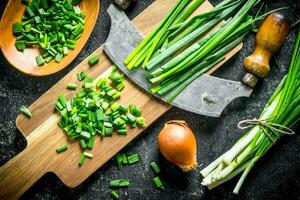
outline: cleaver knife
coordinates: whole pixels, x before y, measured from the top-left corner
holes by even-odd
[[[240,82],[223,79],[204,74],[196,79],[190,84],[173,100],[172,105],[185,110],[202,115],[213,117],[219,117],[224,109],[230,102],[239,97],[248,97],[252,94],[253,89]],[[131,71],[127,70],[127,69],[123,62],[128,56],[138,45],[142,41],[144,37],[134,26],[123,11],[114,5],[110,5],[107,11],[111,19],[111,29],[107,40],[104,45],[104,50],[110,58],[118,67],[125,74],[137,85],[152,95],[166,102],[168,95],[163,96],[155,95],[150,90],[153,85],[152,85],[146,81],[146,77],[150,72],[141,68]]]

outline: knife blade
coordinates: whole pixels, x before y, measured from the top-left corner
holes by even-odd
[[[223,79],[204,74],[195,80],[190,84],[175,98],[171,104],[177,107],[194,113],[214,117],[219,117],[224,109],[230,102],[239,97],[249,97],[254,90],[240,82]],[[131,22],[123,11],[111,4],[107,11],[111,19],[111,29],[107,40],[104,45],[104,49],[106,53],[117,66],[124,73],[137,85],[152,95],[166,102],[169,95],[162,96],[154,95],[151,91],[152,85],[145,79],[150,72],[140,68],[129,72],[123,62],[128,56],[137,46],[143,39],[144,37]]]

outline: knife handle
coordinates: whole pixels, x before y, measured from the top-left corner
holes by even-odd
[[[263,78],[267,76],[270,70],[269,62],[272,55],[278,51],[285,39],[291,27],[291,25],[287,19],[281,14],[277,12],[274,12],[267,17],[264,21],[260,27],[256,36],[256,46],[254,52],[249,56],[244,59],[244,68],[247,72],[243,78],[243,82],[250,87],[254,87],[259,79],[259,78]]]

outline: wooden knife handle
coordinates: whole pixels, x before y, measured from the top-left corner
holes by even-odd
[[[244,83],[252,87],[254,87],[259,78],[263,78],[267,76],[270,70],[269,63],[270,59],[274,53],[278,51],[285,39],[290,29],[291,25],[282,14],[275,12],[267,17],[264,21],[260,27],[256,36],[256,47],[253,53],[249,56],[244,59],[244,67],[247,73],[243,80]]]

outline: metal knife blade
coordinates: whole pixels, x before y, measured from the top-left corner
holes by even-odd
[[[173,100],[172,105],[191,112],[212,117],[219,117],[224,109],[230,102],[239,97],[249,97],[254,90],[240,82],[223,79],[207,75],[202,75],[191,83],[190,85]],[[150,90],[153,86],[145,79],[150,72],[140,68],[132,71],[127,70],[127,69],[123,62],[127,57],[137,46],[144,38],[142,34],[137,30],[128,18],[125,13],[112,4],[107,11],[111,19],[111,29],[107,40],[103,47],[105,51],[110,58],[118,67],[122,71],[135,83],[140,87],[152,94]],[[161,97],[157,95],[153,95],[164,101],[168,98],[168,95]]]

